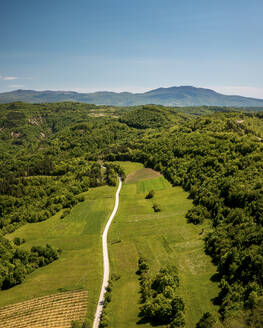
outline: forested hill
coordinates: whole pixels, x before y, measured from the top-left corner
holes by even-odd
[[[263,146],[263,113],[244,113],[231,109],[183,108],[179,111],[175,109],[161,106],[141,106],[129,108],[119,108],[73,103],[37,104],[12,103],[0,105],[0,226],[1,232],[0,247],[3,251],[0,266],[0,288],[12,288],[13,284],[21,283],[27,274],[32,272],[31,267],[57,259],[58,250],[35,248],[31,252],[37,250],[42,260],[36,260],[30,267],[26,264],[21,265],[22,257],[13,242],[8,242],[4,235],[15,230],[24,224],[46,220],[57,212],[62,212],[62,216],[67,215],[73,206],[84,200],[82,193],[92,187],[115,183],[117,173],[123,175],[120,165],[105,164],[106,172],[101,168],[101,161],[109,162],[130,160],[143,163],[145,167],[149,167],[159,171],[174,185],[180,185],[186,190],[193,201],[193,206],[187,214],[187,221],[192,224],[209,227],[202,236],[205,241],[205,252],[210,255],[217,269],[217,274],[210,278],[218,284],[220,291],[217,298],[212,301],[219,306],[219,312],[215,315],[199,313],[201,320],[197,327],[233,328],[238,327],[263,327]],[[165,304],[160,303],[159,313],[166,313]],[[42,253],[55,256],[43,258]],[[32,258],[28,249],[26,258]]]
[[[249,107],[263,107],[263,99],[257,99],[238,96],[231,96],[221,94],[209,89],[192,87],[193,86],[181,86],[179,87],[160,88],[143,93],[135,93],[123,92],[119,93],[106,91],[90,93],[80,93],[69,91],[46,91],[20,90],[4,93],[0,93],[0,103],[5,103],[17,101],[21,101],[33,103],[53,102],[72,101],[101,105],[124,106],[130,106],[148,104],[158,104],[168,106],[200,106],[204,105],[211,106],[226,106]]]

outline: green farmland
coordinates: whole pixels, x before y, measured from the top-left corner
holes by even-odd
[[[183,298],[186,306],[186,327],[193,327],[200,318],[200,314],[207,311],[213,312],[217,309],[212,305],[211,300],[218,292],[216,284],[211,282],[210,278],[215,272],[215,268],[203,251],[203,235],[199,234],[202,228],[186,223],[185,214],[192,205],[191,200],[187,199],[187,194],[179,187],[173,188],[166,179],[157,172],[148,169],[144,169],[142,164],[127,162],[118,162],[124,169],[128,178],[128,183],[124,184],[121,192],[119,209],[110,229],[108,240],[111,268],[111,273],[120,275],[120,279],[114,283],[111,302],[108,307],[110,322],[110,327],[136,327],[138,322],[139,304],[139,280],[136,274],[138,257],[142,255],[148,260],[152,274],[156,273],[165,263],[176,264],[180,278],[180,294]],[[101,232],[113,208],[116,188],[105,186],[91,189],[85,194],[85,201],[74,207],[69,215],[62,220],[59,214],[43,222],[25,225],[12,234],[8,235],[9,240],[15,237],[25,238],[27,242],[20,247],[29,248],[33,245],[43,245],[49,243],[63,250],[60,259],[50,265],[39,269],[27,277],[23,283],[5,291],[0,291],[0,306],[14,303],[67,290],[84,289],[88,291],[88,318],[91,323],[95,310],[102,279]],[[151,190],[155,190],[155,198],[146,200],[145,195]],[[155,213],[152,207],[155,202],[161,206],[161,212]],[[143,327],[151,327],[148,323]]]
[[[104,227],[105,223],[111,212],[114,205],[115,188],[106,186],[90,189],[85,195],[86,200],[73,208],[70,214],[62,220],[59,214],[43,222],[31,224],[27,224],[8,236],[9,240],[15,237],[25,238],[27,242],[20,247],[30,248],[33,245],[44,245],[48,243],[62,249],[62,253],[59,259],[50,265],[40,268],[26,278],[23,283],[5,291],[0,291],[0,306],[4,306],[10,304],[26,300],[67,290],[84,289],[88,291],[88,317],[92,320],[96,307],[100,289],[103,271],[102,264],[102,255],[100,234]]]
[[[216,283],[212,283],[210,279],[216,269],[211,263],[210,258],[204,254],[203,245],[203,237],[200,233],[202,229],[186,222],[185,215],[192,205],[191,200],[187,199],[187,193],[179,187],[174,188],[161,176],[146,180],[142,175],[142,166],[135,165],[134,170],[138,170],[141,180],[133,173],[133,179],[123,186],[120,197],[120,205],[119,210],[110,230],[109,241],[111,268],[112,273],[117,275],[121,278],[113,283],[112,300],[107,309],[110,320],[109,327],[136,327],[138,322],[139,304],[140,297],[138,276],[136,272],[138,268],[137,263],[139,255],[143,255],[147,259],[151,272],[156,273],[165,263],[176,264],[179,272],[180,282],[180,294],[184,300],[186,308],[186,328],[193,328],[200,318],[201,314],[208,311],[213,312],[217,310],[210,300],[217,295],[218,291]],[[154,198],[146,200],[144,195],[152,189],[156,191]],[[152,206],[155,201],[161,206],[161,212],[154,213]],[[130,162],[121,164],[131,172]],[[150,324],[139,325],[145,327],[150,327]]]

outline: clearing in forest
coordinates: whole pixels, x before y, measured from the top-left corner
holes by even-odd
[[[210,280],[216,270],[210,259],[204,252],[204,235],[209,229],[209,225],[196,226],[187,223],[185,216],[187,212],[192,206],[192,201],[188,199],[188,194],[180,187],[174,187],[162,176],[156,172],[151,179],[144,180],[145,176],[141,173],[146,171],[134,166],[138,171],[131,175],[135,179],[130,179],[127,184],[124,184],[120,195],[120,201],[118,213],[110,229],[108,238],[111,267],[111,273],[121,278],[114,282],[112,293],[112,299],[107,308],[107,313],[110,321],[108,326],[115,328],[152,327],[148,324],[137,325],[140,304],[139,283],[137,272],[139,255],[144,256],[147,260],[152,274],[157,273],[162,265],[175,264],[178,270],[180,281],[180,287],[178,291],[185,301],[186,328],[193,328],[204,312],[211,312],[216,314],[217,308],[212,304],[211,299],[218,295],[218,285]],[[152,189],[156,191],[153,199],[145,199],[146,194]],[[156,214],[152,207],[154,203],[159,204],[161,211]],[[130,163],[123,162],[122,166],[131,170]],[[204,227],[204,234],[200,233]]]
[[[38,298],[12,305],[6,306],[0,309],[0,328],[42,328],[46,327],[63,328],[67,328],[71,327],[71,322],[74,320],[84,320],[87,308],[87,291],[72,291],[70,292],[64,292]]]

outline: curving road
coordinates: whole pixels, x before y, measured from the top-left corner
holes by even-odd
[[[104,273],[103,277],[103,281],[100,294],[96,312],[95,315],[93,324],[93,328],[98,328],[103,307],[105,290],[108,284],[109,278],[109,259],[108,255],[107,238],[109,228],[114,217],[118,209],[119,203],[119,194],[122,186],[122,182],[119,176],[119,185],[116,193],[115,200],[115,205],[110,217],[105,227],[102,237],[103,260]]]

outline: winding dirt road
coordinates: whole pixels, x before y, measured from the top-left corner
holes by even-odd
[[[107,238],[109,228],[114,217],[118,209],[119,203],[119,194],[122,186],[122,182],[119,176],[119,184],[115,197],[115,205],[110,217],[105,227],[102,237],[103,260],[104,273],[103,277],[103,281],[100,294],[96,312],[95,315],[93,324],[93,328],[98,328],[103,307],[105,290],[108,284],[109,278],[109,259],[108,255]]]

